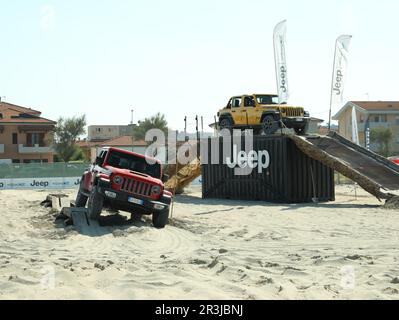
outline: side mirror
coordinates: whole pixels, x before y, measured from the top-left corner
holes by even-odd
[[[170,178],[169,175],[165,174],[163,174],[162,178],[162,182],[166,183],[169,179]]]

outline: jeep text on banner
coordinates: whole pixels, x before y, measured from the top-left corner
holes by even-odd
[[[80,177],[69,177],[63,178],[57,177],[59,178],[26,178],[4,179],[0,179],[0,190],[15,189],[64,189],[75,188],[79,185],[80,181]]]

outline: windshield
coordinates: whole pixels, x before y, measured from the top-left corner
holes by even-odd
[[[145,174],[151,176],[155,178],[160,178],[161,174],[161,167],[159,163],[151,164],[147,163],[145,158],[138,157],[120,152],[116,151],[112,151],[108,158],[107,163],[112,166],[117,168],[130,170]]]
[[[279,104],[279,101],[278,96],[272,95],[257,95],[256,97],[258,104],[265,105],[275,104]]]

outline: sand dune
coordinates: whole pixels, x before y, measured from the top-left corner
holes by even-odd
[[[80,230],[55,224],[53,214],[38,204],[49,194],[43,191],[0,191],[0,299],[399,299],[399,254],[397,249],[399,236],[399,212],[382,209],[377,200],[358,189],[358,197],[355,201],[353,187],[341,187],[337,187],[337,201],[333,203],[300,205],[275,205],[262,202],[250,202],[219,200],[202,200],[198,191],[194,190],[177,198],[171,224],[163,230],[153,229],[149,220],[127,225]],[[76,191],[65,191],[73,198]]]

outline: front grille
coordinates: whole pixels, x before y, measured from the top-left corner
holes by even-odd
[[[150,197],[152,185],[148,183],[135,180],[134,179],[124,178],[124,181],[121,188],[121,191],[123,191],[134,194]]]
[[[303,108],[291,108],[283,107],[282,109],[281,107],[281,112],[285,114],[286,117],[299,117],[303,116]]]

